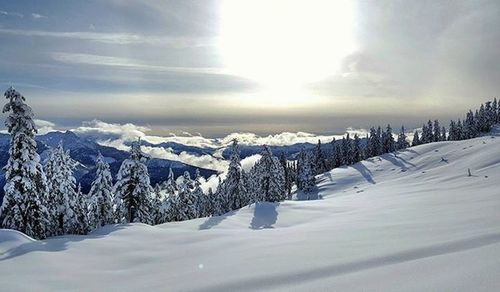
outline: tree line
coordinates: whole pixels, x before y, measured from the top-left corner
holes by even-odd
[[[42,163],[36,151],[35,135],[37,131],[34,123],[32,110],[25,102],[25,97],[11,87],[4,93],[8,101],[3,110],[8,116],[5,124],[11,136],[8,162],[4,169],[6,178],[5,195],[0,211],[0,223],[3,228],[15,229],[35,238],[41,239],[51,236],[67,234],[86,234],[92,230],[108,224],[138,222],[149,224],[158,224],[224,214],[255,202],[279,202],[291,198],[293,186],[306,193],[314,191],[316,175],[343,165],[350,165],[370,157],[404,149],[410,146],[403,126],[395,140],[390,124],[385,129],[372,127],[366,138],[362,139],[356,134],[351,140],[349,133],[339,141],[333,140],[329,151],[325,151],[320,141],[313,151],[302,150],[293,161],[288,161],[283,153],[276,157],[269,147],[265,146],[260,160],[248,171],[242,170],[238,143],[235,139],[230,147],[230,164],[225,179],[219,178],[217,189],[204,192],[201,187],[201,177],[198,170],[192,179],[188,171],[183,174],[182,179],[176,179],[171,169],[165,181],[152,188],[146,163],[149,158],[141,149],[140,140],[132,143],[129,158],[123,161],[114,183],[109,166],[101,154],[96,159],[96,175],[88,194],[83,194],[73,175],[77,162],[72,159],[61,143],[50,151],[46,160]],[[464,121],[451,121],[448,133],[437,121],[424,124],[421,133],[415,132],[412,146],[438,141],[468,139],[489,131],[494,124],[500,121],[497,99],[482,106],[474,114],[470,111]]]

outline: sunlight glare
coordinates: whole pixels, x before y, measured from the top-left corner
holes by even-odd
[[[355,49],[354,30],[354,12],[353,1],[347,0],[226,0],[221,3],[219,28],[218,49],[224,64],[230,73],[254,80],[265,86],[278,87],[293,85],[298,86],[320,80],[335,73],[339,68],[341,60]]]

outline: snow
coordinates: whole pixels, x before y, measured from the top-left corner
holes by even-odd
[[[311,201],[288,201],[281,203],[261,203],[221,216],[153,226],[135,224],[106,226],[86,236],[63,236],[41,241],[34,241],[16,232],[0,230],[0,277],[1,291],[49,290],[129,291],[140,290],[183,291],[245,291],[256,290],[279,291],[497,291],[500,286],[500,156],[500,136],[486,136],[470,140],[421,145],[396,154],[387,154],[349,167],[339,168],[317,177],[317,196],[324,199]],[[471,177],[466,176],[468,167],[472,173]]]

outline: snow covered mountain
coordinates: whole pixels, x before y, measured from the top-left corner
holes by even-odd
[[[0,230],[0,279],[2,291],[57,290],[125,291],[147,290],[168,291],[333,291],[497,291],[500,287],[500,211],[500,135],[462,141],[433,143],[410,148],[402,152],[376,157],[349,167],[338,168],[317,177],[317,192],[310,197],[318,200],[303,201],[304,194],[295,194],[298,200],[272,204],[263,202],[221,216],[153,226],[138,224],[106,226],[87,236],[63,236],[37,242],[15,231]]]
[[[129,157],[129,153],[115,148],[101,145],[93,140],[81,137],[71,131],[61,132],[56,131],[41,135],[36,136],[38,150],[36,151],[40,154],[42,161],[47,157],[49,148],[57,146],[62,141],[65,149],[70,151],[70,156],[80,164],[75,172],[75,176],[78,182],[82,184],[82,189],[85,193],[90,189],[90,185],[95,175],[95,160],[99,151],[110,165],[110,168],[113,175],[117,173],[123,160]],[[151,179],[153,185],[166,179],[170,166],[176,177],[187,171],[194,175],[196,167],[177,161],[169,160],[165,159],[153,158],[147,164]],[[0,134],[0,166],[6,165],[9,157],[8,151],[9,147],[10,135],[4,134]],[[3,172],[0,175],[0,202],[1,204],[4,192],[3,187],[5,183]],[[200,174],[205,177],[209,177],[217,172],[209,169],[200,168]]]

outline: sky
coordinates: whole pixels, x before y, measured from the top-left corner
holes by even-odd
[[[0,0],[0,89],[5,90],[12,85],[26,96],[38,119],[52,122],[61,127],[74,128],[95,119],[108,123],[133,124],[147,127],[155,135],[189,132],[211,137],[221,137],[234,132],[251,132],[264,135],[286,132],[308,132],[320,134],[342,133],[348,128],[368,128],[373,125],[391,123],[395,129],[404,123],[408,128],[417,127],[428,119],[454,120],[470,109],[500,93],[500,1],[471,1],[406,1],[292,0],[160,1],[106,0],[16,1]]]

